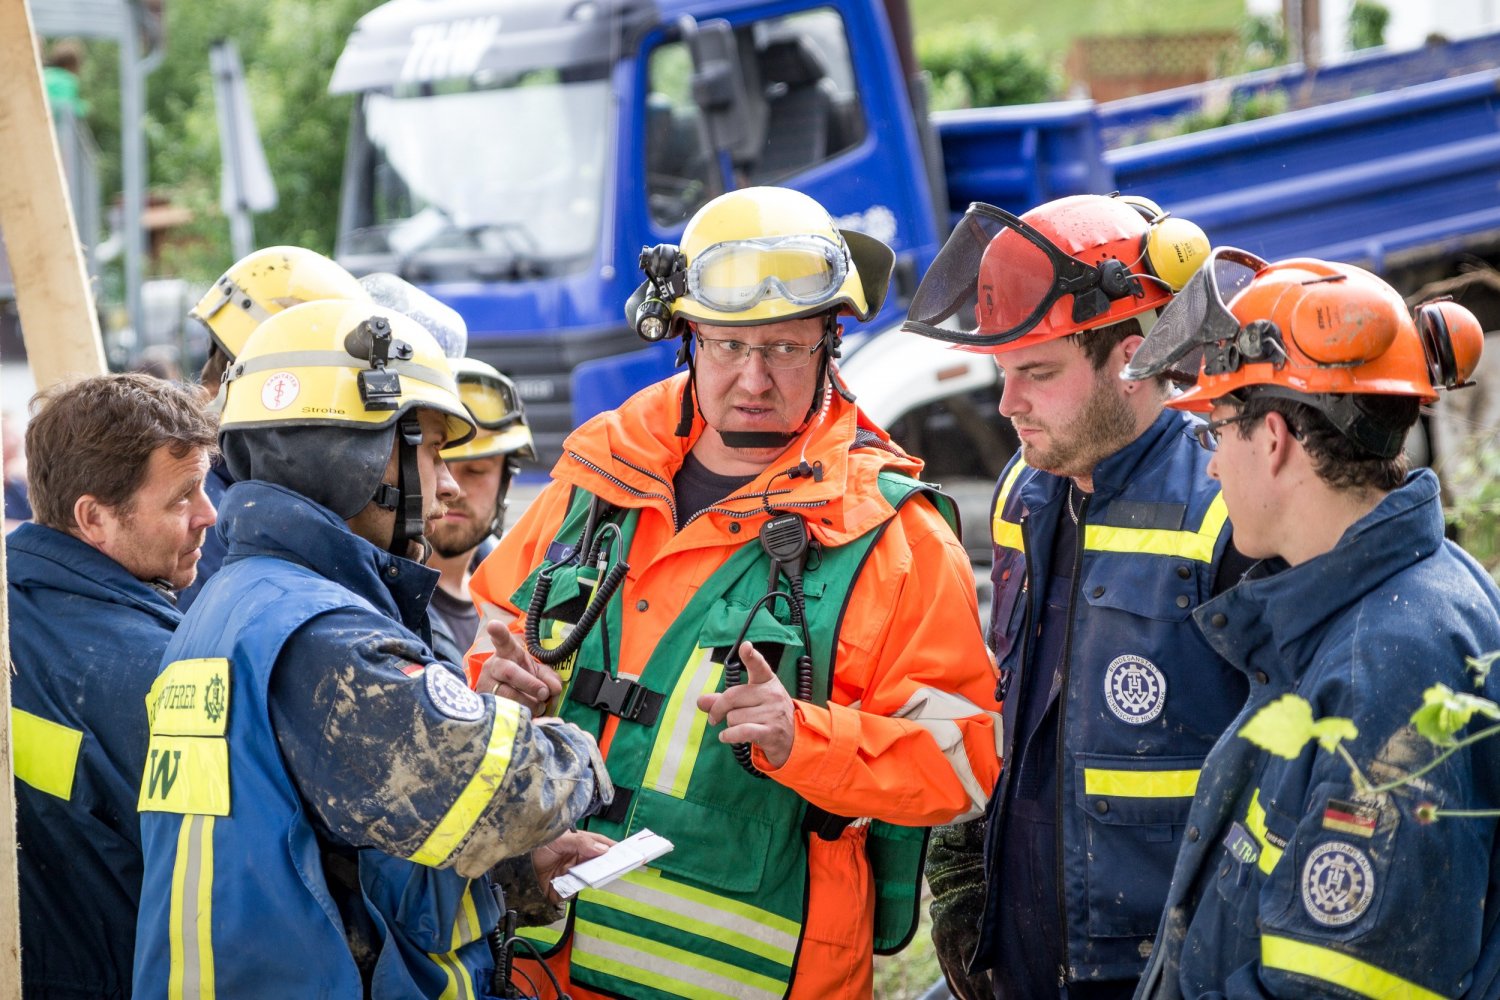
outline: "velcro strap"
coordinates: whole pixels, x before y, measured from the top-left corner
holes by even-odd
[[[609,806],[597,813],[596,817],[604,821],[614,824],[624,824],[629,816],[630,808],[634,793],[633,789],[615,786],[613,798]]]
[[[613,677],[599,670],[580,670],[572,683],[569,697],[580,704],[601,710],[626,720],[649,726],[655,723],[665,698],[660,693],[654,692],[631,680]]]

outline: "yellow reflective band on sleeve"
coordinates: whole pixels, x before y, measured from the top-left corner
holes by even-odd
[[[785,985],[765,976],[687,951],[584,920],[575,920],[572,960],[576,965],[675,995],[703,1000],[779,1000],[786,992]]]
[[[706,649],[695,648],[687,670],[683,670],[663,710],[661,720],[644,775],[643,785],[677,798],[684,798],[706,729],[708,716],[696,707],[697,696],[716,690],[723,672],[723,665],[713,662],[711,649]]]
[[[1333,984],[1366,997],[1392,1000],[1443,1000],[1443,996],[1370,964],[1332,949],[1273,935],[1262,936],[1261,961],[1263,967],[1291,973]]]
[[[138,801],[138,812],[152,811],[219,816],[227,816],[230,811],[230,785],[227,741],[219,738],[151,735]]]
[[[1257,864],[1262,872],[1269,875],[1273,870],[1283,854],[1283,849],[1268,841],[1264,807],[1259,802],[1259,792],[1258,788],[1253,792],[1246,816],[1246,825],[1258,843],[1261,849]]]
[[[1200,770],[1162,770],[1158,771],[1110,770],[1085,768],[1085,795],[1109,795],[1119,797],[1152,798],[1190,797],[1195,794]]]
[[[992,514],[992,540],[998,546],[1024,551],[1024,543],[1020,525],[1003,518],[1002,513],[1011,491],[1017,479],[1026,466],[1023,461],[1018,460],[1003,481],[996,497]]]
[[[84,732],[12,707],[11,718],[15,777],[34,789],[66,800],[70,799]]]
[[[167,995],[170,1000],[212,1000],[215,996],[215,973],[212,934],[212,897],[214,862],[213,843],[214,817],[191,815],[183,818],[180,825],[172,876],[169,918],[170,962]]]
[[[1227,508],[1221,492],[1211,503],[1198,530],[1194,531],[1118,527],[1090,524],[1086,526],[1085,545],[1086,550],[1170,556],[1208,563],[1212,562],[1217,539],[1227,520]]]
[[[494,722],[484,756],[464,789],[432,832],[409,860],[433,867],[440,866],[467,835],[494,797],[502,783],[512,757],[514,743],[520,720],[520,705],[509,700],[497,698],[492,700],[495,707]]]
[[[221,737],[226,733],[229,704],[229,660],[221,658],[180,660],[172,663],[154,680],[146,701],[150,730],[154,735]]]

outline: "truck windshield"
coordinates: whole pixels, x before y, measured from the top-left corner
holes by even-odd
[[[425,271],[455,272],[451,277],[525,278],[575,270],[588,262],[598,242],[607,138],[608,84],[602,67],[594,73],[535,71],[501,85],[459,80],[367,93],[362,100],[367,171],[354,228],[340,239],[340,254],[393,257],[397,267],[420,263]]]

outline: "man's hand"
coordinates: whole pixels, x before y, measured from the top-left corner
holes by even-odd
[[[561,835],[553,841],[534,850],[530,856],[538,879],[549,901],[557,905],[561,900],[552,886],[552,880],[576,865],[602,855],[615,842],[603,835],[587,831],[571,831]]]
[[[708,713],[710,725],[727,722],[727,727],[719,735],[720,742],[732,744],[749,742],[755,744],[773,767],[782,767],[790,754],[793,738],[794,705],[792,699],[765,659],[747,640],[740,647],[740,657],[746,668],[748,680],[721,693],[711,693],[698,697],[697,708]]]
[[[530,710],[534,716],[541,713],[550,700],[561,691],[562,683],[556,672],[531,657],[519,639],[501,622],[489,622],[486,627],[495,651],[482,665],[475,687],[479,693],[490,693],[516,701]]]

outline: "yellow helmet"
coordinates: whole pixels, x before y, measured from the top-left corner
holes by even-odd
[[[526,421],[524,406],[511,379],[487,364],[471,358],[459,358],[451,361],[460,396],[479,429],[469,442],[442,451],[443,460],[450,462],[513,455],[519,458],[536,459],[532,434]]]
[[[894,252],[882,242],[864,234],[837,228],[827,211],[808,195],[787,188],[753,187],[728,192],[703,205],[686,226],[680,248],[665,245],[643,251],[640,262],[648,280],[633,299],[630,320],[644,339],[657,340],[683,333],[687,319],[728,326],[760,325],[838,311],[866,322],[880,310],[894,263]]]
[[[203,323],[208,329],[215,345],[232,361],[238,356],[253,331],[268,318],[294,305],[322,299],[362,300],[366,294],[359,282],[345,269],[321,254],[300,247],[276,246],[254,251],[232,265],[190,311],[189,315]]]
[[[301,304],[275,314],[257,328],[225,375],[226,399],[220,423],[221,433],[238,429],[319,425],[369,430],[392,425],[411,409],[429,408],[448,415],[448,445],[465,444],[477,429],[462,401],[449,363],[431,335],[417,322],[397,312],[380,309],[367,301],[323,300]]]

